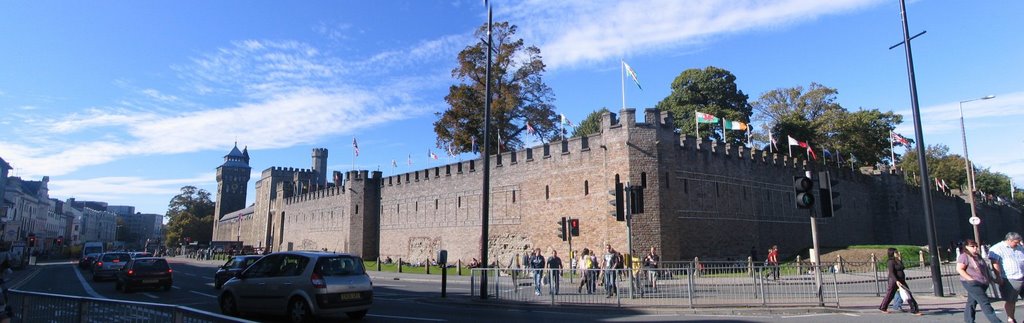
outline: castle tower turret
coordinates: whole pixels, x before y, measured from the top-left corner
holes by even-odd
[[[315,148],[312,152],[312,169],[314,173],[315,178],[314,179],[316,185],[322,187],[326,187],[326,183],[327,179],[326,175],[327,173],[327,166],[328,150],[325,148]]]
[[[238,150],[236,141],[234,148],[224,157],[224,163],[217,168],[217,178],[218,186],[216,198],[215,214],[217,221],[227,214],[245,208],[247,189],[247,184],[249,180],[251,169],[248,163],[248,159],[247,148],[245,153]]]

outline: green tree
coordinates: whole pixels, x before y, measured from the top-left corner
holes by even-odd
[[[978,190],[994,196],[1008,196],[1010,191],[1010,177],[1005,174],[991,171],[989,167],[982,169],[976,169],[975,176],[976,189]]]
[[[919,185],[923,184],[930,185],[934,185],[934,179],[937,178],[946,182],[947,186],[954,189],[966,189],[966,169],[962,157],[949,153],[949,148],[944,145],[938,144],[928,146],[925,151],[927,165],[929,169],[929,174],[930,178],[926,179],[920,178],[920,169],[916,150],[909,150],[898,164],[909,177],[914,184]]]
[[[588,135],[599,133],[601,132],[601,122],[603,113],[611,112],[606,107],[602,107],[601,109],[593,111],[582,121],[579,124],[574,130],[571,137],[589,136]]]
[[[458,55],[459,66],[452,70],[452,76],[462,81],[462,84],[452,85],[445,99],[451,108],[443,112],[436,113],[438,120],[433,123],[437,139],[437,147],[441,148],[450,145],[455,152],[467,152],[471,150],[473,138],[480,143],[485,143],[493,149],[498,147],[498,135],[507,149],[517,149],[523,146],[523,137],[526,133],[527,122],[532,126],[543,142],[559,135],[558,119],[553,107],[554,93],[541,79],[545,68],[539,49],[534,46],[525,46],[523,40],[514,38],[517,27],[506,22],[500,22],[493,25],[493,63],[491,69],[492,83],[491,138],[483,140],[484,116],[487,57],[487,29],[486,24],[475,32],[481,41],[465,48]]]
[[[882,112],[877,109],[865,109],[849,112],[837,102],[838,90],[814,82],[806,89],[802,86],[774,89],[762,94],[758,100],[752,103],[755,121],[762,125],[760,131],[754,135],[754,139],[768,143],[769,132],[777,140],[779,151],[788,151],[788,137],[808,143],[820,157],[824,148],[834,153],[841,153],[845,161],[853,153],[859,165],[874,165],[890,156],[889,143],[889,132],[902,122],[902,116],[891,112]]]
[[[183,242],[183,238],[187,237],[194,241],[210,241],[212,237],[215,204],[210,198],[210,192],[191,186],[181,187],[181,192],[171,199],[166,215],[169,219],[165,231],[165,243],[169,246],[175,246]]]
[[[740,121],[748,124],[752,113],[752,108],[747,101],[749,97],[740,90],[735,83],[736,78],[730,71],[712,66],[701,69],[687,69],[674,79],[671,85],[671,93],[656,105],[659,110],[672,112],[678,129],[684,134],[695,134],[696,129],[695,118],[695,111],[710,114],[733,121]],[[701,137],[708,137],[718,140],[722,140],[722,124],[701,124]],[[729,131],[723,140],[728,143],[739,144],[746,141],[746,133],[741,131]]]

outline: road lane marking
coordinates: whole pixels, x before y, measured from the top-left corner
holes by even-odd
[[[80,281],[87,294],[91,296],[97,298],[106,299],[108,298],[101,295],[91,288],[91,287],[87,282],[81,273],[79,269],[71,268],[75,273],[77,277]]]
[[[438,322],[447,322],[447,320],[442,319],[420,318],[416,317],[396,316],[383,315],[367,314],[367,316],[386,318],[402,319],[409,320],[431,321]]]
[[[181,287],[176,286],[172,286],[172,288],[177,289],[181,289]]]
[[[40,268],[34,268],[31,273],[17,283],[11,286],[10,285],[10,289],[18,289],[26,283],[34,278],[41,270]]]
[[[377,287],[405,287],[408,285],[403,285],[385,284],[375,284],[372,286]]]
[[[159,299],[159,297],[155,295],[148,293],[141,293],[141,294],[154,299]]]
[[[218,296],[210,294],[200,292],[196,291],[189,291],[192,293],[205,296],[212,298],[218,298]]]
[[[180,273],[188,276],[197,277],[198,275],[190,273]]]

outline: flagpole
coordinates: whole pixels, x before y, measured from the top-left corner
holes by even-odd
[[[722,141],[725,142],[726,142],[727,137],[725,121],[725,117],[721,118],[722,128],[723,129],[722,134]]]
[[[624,60],[623,58],[620,62],[621,81],[622,99],[622,109],[625,110],[626,108],[625,88],[624,83],[625,73]]]
[[[792,152],[792,144],[788,139],[792,137],[787,136],[787,145],[789,152],[789,154],[791,158],[793,157]]]
[[[695,130],[698,146],[701,140],[701,139],[699,135],[699,124],[697,115],[697,111],[695,108],[694,112],[695,122]]]
[[[896,167],[896,163],[894,151],[894,136],[892,131],[890,131],[890,146],[891,158],[893,169],[897,168]]]

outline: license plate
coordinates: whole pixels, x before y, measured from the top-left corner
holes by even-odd
[[[149,284],[154,283],[158,283],[159,281],[160,280],[143,280],[143,283]]]
[[[361,293],[344,293],[340,295],[340,299],[343,300],[350,300],[361,299]]]

